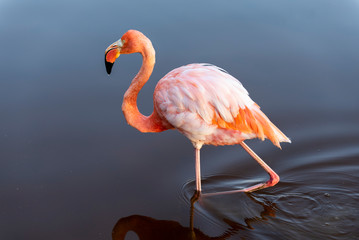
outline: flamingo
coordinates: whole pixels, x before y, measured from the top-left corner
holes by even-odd
[[[140,53],[142,57],[142,65],[139,71],[132,81],[123,98],[122,110],[128,124],[142,132],[160,132],[171,129],[177,129],[191,141],[195,150],[195,161],[196,191],[201,194],[200,150],[203,145],[230,145],[239,144],[258,162],[269,175],[269,181],[235,191],[250,192],[273,186],[279,182],[279,176],[251,149],[245,144],[244,140],[256,138],[263,140],[267,138],[276,146],[281,148],[280,142],[291,142],[289,138],[278,129],[261,110],[259,106],[250,98],[248,92],[239,81],[224,70],[213,65],[200,63],[186,65],[172,70],[159,81],[155,88],[153,97],[154,107],[153,113],[149,116],[145,116],[139,112],[137,105],[137,98],[141,89],[151,76],[155,63],[155,50],[150,40],[142,32],[135,30],[128,30],[120,39],[109,46],[105,52],[105,63],[107,72],[109,75],[116,59],[122,54]]]

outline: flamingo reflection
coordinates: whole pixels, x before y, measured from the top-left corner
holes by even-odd
[[[253,229],[252,224],[258,222],[267,220],[267,216],[274,217],[276,208],[274,204],[258,199],[250,193],[245,194],[255,203],[259,204],[263,207],[263,211],[260,212],[259,216],[244,219],[244,224],[227,219],[223,219],[223,222],[229,226],[221,235],[212,237],[207,235],[200,230],[194,227],[194,204],[200,199],[199,192],[196,192],[191,199],[190,216],[190,220],[189,227],[185,227],[176,221],[168,220],[158,220],[147,216],[133,215],[119,219],[112,231],[112,240],[125,240],[128,232],[134,232],[140,240],[166,240],[170,239],[175,240],[224,240],[234,236],[241,233],[239,232]]]

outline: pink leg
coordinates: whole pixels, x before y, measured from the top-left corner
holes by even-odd
[[[267,182],[255,185],[241,190],[241,191],[248,192],[252,192],[258,190],[276,185],[279,181],[280,179],[279,177],[266,163],[252,150],[243,142],[241,142],[240,145],[257,161],[264,169],[269,174],[270,178]]]
[[[201,192],[201,181],[200,164],[200,148],[197,148],[196,146],[195,151],[195,164],[196,180],[196,188],[197,192]]]

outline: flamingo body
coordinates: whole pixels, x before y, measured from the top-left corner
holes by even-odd
[[[140,91],[151,75],[155,64],[155,51],[150,40],[140,32],[135,30],[129,30],[121,38],[106,49],[105,56],[106,70],[110,74],[114,61],[122,54],[141,53],[143,60],[141,68],[132,81],[124,96],[122,110],[128,123],[142,132],[159,132],[175,128],[185,135],[192,143],[195,148],[196,158],[196,191],[201,192],[200,155],[200,150],[203,144],[218,145],[225,145],[240,144],[267,172],[270,176],[269,181],[237,191],[249,192],[275,185],[279,180],[279,176],[258,156],[242,141],[258,137],[262,140],[268,138],[280,149],[280,142],[291,142],[288,138],[272,123],[249,96],[247,91],[239,81],[222,69],[210,64],[192,64],[180,67],[171,71],[158,82],[154,92],[154,112],[149,116],[145,116],[140,113],[137,106],[137,97]]]
[[[237,144],[244,140],[257,137],[261,139],[268,138],[279,148],[279,142],[289,140],[282,132],[278,130],[262,112],[259,107],[249,96],[247,91],[240,82],[222,69],[210,64],[190,64],[173,70],[161,79],[156,86],[154,94],[154,101],[155,109],[160,117],[168,122],[182,133],[196,145],[208,144],[211,145],[230,145]]]

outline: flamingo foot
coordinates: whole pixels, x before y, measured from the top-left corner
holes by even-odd
[[[275,172],[272,172],[270,176],[270,178],[267,182],[258,184],[255,185],[247,188],[236,190],[225,191],[212,193],[202,193],[201,196],[205,197],[209,196],[213,196],[220,195],[237,193],[244,192],[252,192],[276,185],[279,182],[280,178]]]
[[[274,172],[273,172],[271,176],[270,174],[270,178],[267,182],[258,184],[255,185],[241,190],[244,192],[251,192],[255,191],[269,187],[271,187],[275,185],[279,182],[280,179],[278,175]]]

